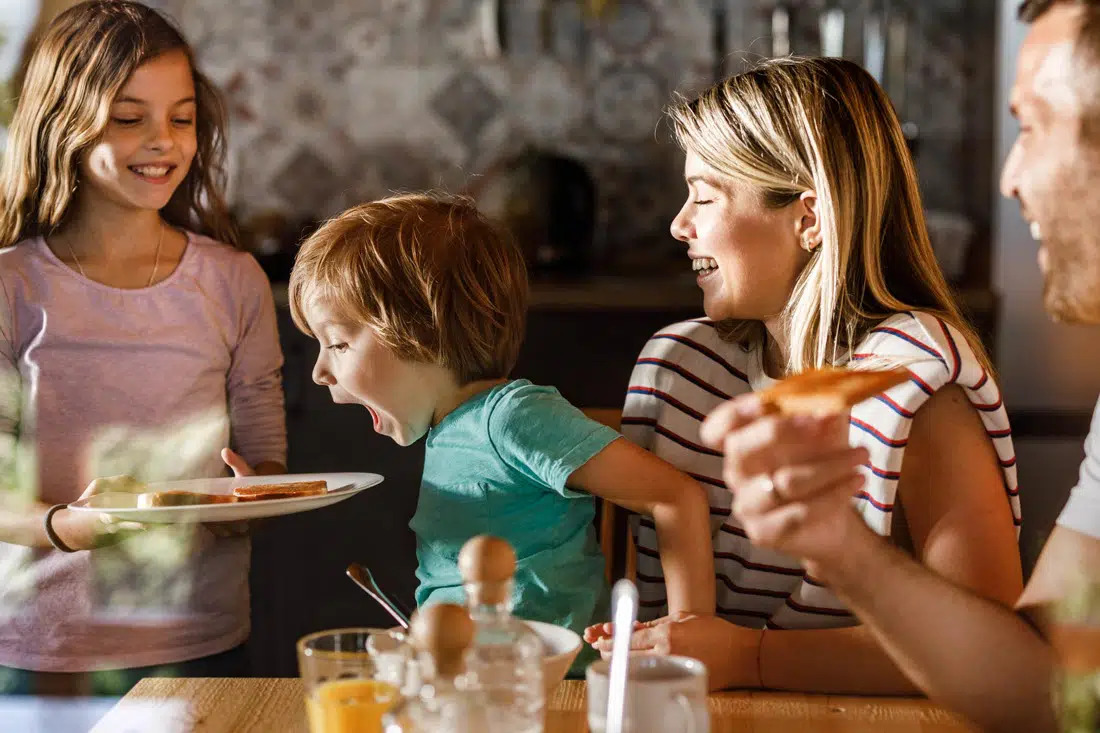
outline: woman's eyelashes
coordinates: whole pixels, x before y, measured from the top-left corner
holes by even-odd
[[[124,127],[132,127],[138,125],[143,122],[142,118],[134,118],[116,117],[111,119],[114,123]],[[172,124],[178,127],[191,127],[194,123],[194,119],[190,117],[172,118]]]
[[[346,351],[348,347],[347,343],[343,342],[339,342],[326,346],[327,349],[340,353]]]

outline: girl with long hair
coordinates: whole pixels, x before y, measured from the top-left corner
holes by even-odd
[[[143,675],[241,673],[249,627],[249,538],[235,529],[210,525],[125,526],[66,508],[95,479],[120,473],[147,481],[224,475],[227,463],[238,473],[282,473],[286,449],[279,348],[271,290],[256,261],[237,248],[222,192],[226,115],[218,90],[196,69],[192,50],[176,28],[157,12],[134,1],[96,0],[67,9],[50,24],[30,59],[0,170],[0,413],[8,468],[0,511],[0,691],[120,693]]]

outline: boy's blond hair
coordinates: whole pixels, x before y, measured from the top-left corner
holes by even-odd
[[[525,263],[516,245],[468,200],[434,194],[405,194],[355,206],[329,221],[302,244],[290,280],[290,304],[294,323],[312,337],[303,309],[313,299],[320,299],[352,324],[369,326],[400,359],[436,364],[452,371],[460,384],[506,377],[514,366],[524,333],[528,286]]]

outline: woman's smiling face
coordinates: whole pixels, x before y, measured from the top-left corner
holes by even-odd
[[[779,314],[785,306],[799,275],[808,261],[810,255],[798,244],[803,206],[799,200],[783,208],[768,208],[760,191],[747,184],[722,176],[690,150],[686,157],[684,174],[689,196],[670,226],[672,236],[688,245],[688,254],[704,297],[704,312],[713,320],[729,319],[766,320]]]

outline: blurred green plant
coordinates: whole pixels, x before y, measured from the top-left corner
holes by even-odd
[[[583,4],[592,17],[600,18],[608,8],[614,5],[614,0],[582,0]]]
[[[1070,585],[1072,589],[1054,609],[1054,637],[1061,668],[1054,681],[1054,701],[1059,714],[1060,733],[1094,733],[1100,729],[1100,585],[1083,575]]]
[[[9,79],[0,80],[0,125],[5,127],[9,126],[14,112],[15,103],[11,80]],[[8,40],[7,34],[3,26],[0,26],[0,50],[4,47]]]

